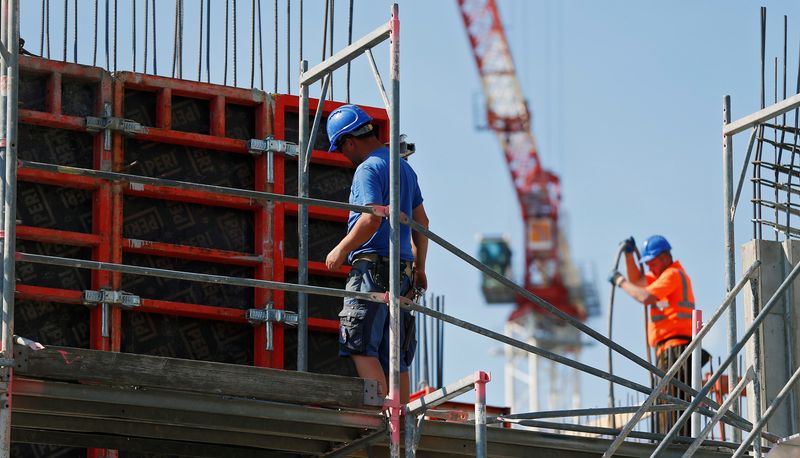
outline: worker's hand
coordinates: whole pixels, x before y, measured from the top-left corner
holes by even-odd
[[[329,271],[335,271],[339,269],[344,263],[348,254],[341,247],[337,245],[326,257],[326,266]]]
[[[623,247],[624,252],[627,253],[633,253],[636,249],[636,245],[635,240],[633,236],[631,236],[620,243]]]
[[[415,270],[414,275],[414,282],[413,284],[414,288],[420,288],[424,290],[428,290],[427,278],[426,274],[424,270]]]
[[[608,281],[613,285],[619,287],[624,280],[625,282],[625,278],[619,271],[615,270],[612,270],[608,277]]]

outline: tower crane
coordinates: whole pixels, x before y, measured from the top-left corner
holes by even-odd
[[[456,0],[481,80],[485,102],[487,126],[495,135],[501,146],[520,206],[525,234],[525,267],[523,278],[525,288],[565,312],[581,320],[599,312],[599,302],[593,287],[588,287],[575,268],[559,225],[561,197],[559,176],[543,167],[532,130],[531,114],[515,69],[509,46],[495,0]],[[577,360],[582,346],[580,336],[574,328],[564,326],[535,304],[510,292],[488,276],[483,276],[482,290],[487,303],[517,303],[506,324],[506,334],[561,353],[570,353]],[[575,406],[580,400],[579,377],[559,373],[559,368],[535,357],[506,348],[506,398],[513,411],[517,411],[522,396],[516,394],[523,383],[531,412],[539,409],[540,390],[549,385],[549,408],[566,408],[565,401]],[[503,275],[510,276],[511,254],[507,240],[499,237],[483,237],[479,254],[482,261]],[[566,387],[569,380],[572,384],[572,394]]]
[[[585,320],[587,311],[579,294],[570,294],[568,274],[570,260],[565,258],[565,241],[560,232],[559,223],[561,195],[559,177],[543,167],[532,130],[531,115],[518,78],[495,0],[457,0],[472,51],[481,79],[486,109],[487,127],[494,132],[501,146],[520,206],[526,234],[524,284],[528,290],[575,317]],[[510,265],[510,256],[502,247],[503,242],[497,238],[485,239],[480,255],[483,259],[504,270],[506,259]],[[509,302],[508,297],[496,289],[492,283],[484,282],[483,289],[488,303]],[[510,299],[517,303],[517,313],[542,312],[527,300],[519,297]]]

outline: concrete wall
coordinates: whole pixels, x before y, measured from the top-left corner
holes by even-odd
[[[761,367],[757,368],[760,376],[762,401],[760,411],[764,411],[787,381],[797,366],[798,342],[796,335],[800,313],[800,281],[795,281],[772,310],[762,325],[759,342],[761,347]],[[757,259],[761,259],[760,278],[754,289],[744,287],[744,322],[745,328],[749,326],[760,309],[772,296],[792,268],[800,259],[800,241],[791,241],[783,242],[759,240],[752,240],[742,247],[742,273]],[[798,431],[797,401],[800,397],[800,387],[796,386],[793,395],[786,399],[767,424],[767,430],[780,436],[786,437]],[[754,361],[754,339],[751,339],[746,349],[746,363],[744,368],[739,368],[742,374]],[[755,412],[755,396],[752,396],[752,389],[748,386],[748,412]],[[785,304],[790,304],[787,315]],[[754,295],[757,309],[754,310]],[[750,414],[750,419],[755,418]]]

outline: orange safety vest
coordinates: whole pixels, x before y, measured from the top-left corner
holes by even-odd
[[[646,274],[647,290],[658,299],[658,303],[650,306],[650,319],[648,325],[648,339],[650,346],[656,348],[658,352],[673,346],[685,344],[691,339],[692,331],[692,313],[695,307],[691,281],[678,261],[674,261],[657,279],[652,273]]]

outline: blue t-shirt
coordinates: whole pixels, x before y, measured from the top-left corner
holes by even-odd
[[[349,201],[351,204],[360,205],[374,204],[389,205],[390,190],[389,169],[389,149],[384,147],[373,151],[357,168],[354,175]],[[422,204],[423,200],[416,173],[405,160],[400,160],[400,210],[411,218],[413,209]],[[351,262],[355,255],[363,253],[376,253],[381,256],[389,257],[389,250],[390,228],[388,218],[385,218],[372,238],[351,253],[348,258]],[[405,225],[400,225],[400,259],[406,261],[414,261],[411,242],[411,228]],[[361,213],[350,212],[348,220],[348,234],[352,229]]]

